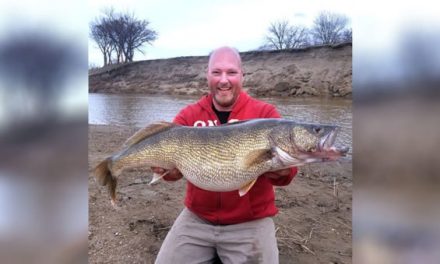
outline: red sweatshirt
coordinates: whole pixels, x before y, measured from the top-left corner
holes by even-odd
[[[259,177],[257,181],[246,195],[240,197],[237,190],[229,192],[213,192],[204,190],[197,187],[188,181],[185,202],[187,208],[200,217],[214,224],[235,224],[275,215],[278,211],[274,202],[275,199],[274,194],[273,185],[280,186],[284,186],[290,183],[297,172],[297,168],[292,168],[291,174],[278,180],[270,179],[266,177]],[[181,110],[175,118],[173,122],[181,125],[190,126],[213,126],[220,125],[220,122],[212,109],[212,95],[206,95],[200,99],[197,103],[190,105]],[[246,92],[242,91],[239,96],[238,100],[231,112],[228,121],[235,120],[244,120],[256,118],[279,118],[280,116],[275,107],[269,104],[255,99],[249,96]]]

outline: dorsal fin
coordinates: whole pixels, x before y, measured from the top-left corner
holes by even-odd
[[[220,126],[231,126],[239,124],[245,123],[251,120],[238,120],[236,121],[235,121],[223,124]]]
[[[141,141],[146,138],[158,133],[165,131],[179,125],[169,122],[162,121],[160,122],[154,123],[146,127],[141,129],[129,138],[128,138],[124,144],[125,147],[129,147]]]

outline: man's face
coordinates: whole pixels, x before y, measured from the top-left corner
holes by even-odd
[[[220,111],[230,111],[235,103],[242,88],[243,74],[237,54],[230,50],[217,50],[211,57],[208,67],[208,71],[207,75],[208,85],[211,91],[214,101],[215,108]]]

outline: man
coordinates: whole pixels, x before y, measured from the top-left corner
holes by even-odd
[[[274,224],[272,218],[278,211],[274,203],[274,194],[273,185],[282,186],[289,184],[297,172],[296,167],[263,174],[246,195],[240,198],[238,191],[226,192],[214,192],[203,190],[188,182],[185,201],[185,208],[178,217],[163,243],[155,263],[212,263],[217,255],[223,263],[278,263],[278,250],[276,241]],[[256,118],[279,118],[280,116],[274,106],[250,97],[242,88],[243,82],[243,74],[240,55],[237,50],[229,47],[221,47],[211,53],[208,66],[207,77],[210,94],[201,98],[197,103],[188,106],[181,110],[175,118],[173,122],[187,126],[207,126],[218,125],[239,120],[244,120]],[[175,168],[163,178],[168,181],[173,181],[181,179],[183,175]],[[155,172],[161,174],[165,172],[162,168],[152,168]]]

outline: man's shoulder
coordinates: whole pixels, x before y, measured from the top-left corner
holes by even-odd
[[[246,112],[255,117],[264,118],[279,118],[280,116],[275,106],[263,100],[252,97],[249,97],[245,107],[246,111]]]
[[[194,122],[202,116],[204,116],[208,115],[206,109],[208,108],[206,105],[206,99],[203,98],[198,101],[190,104],[189,104],[182,108],[176,116],[174,120],[174,122],[182,125],[192,126]]]

